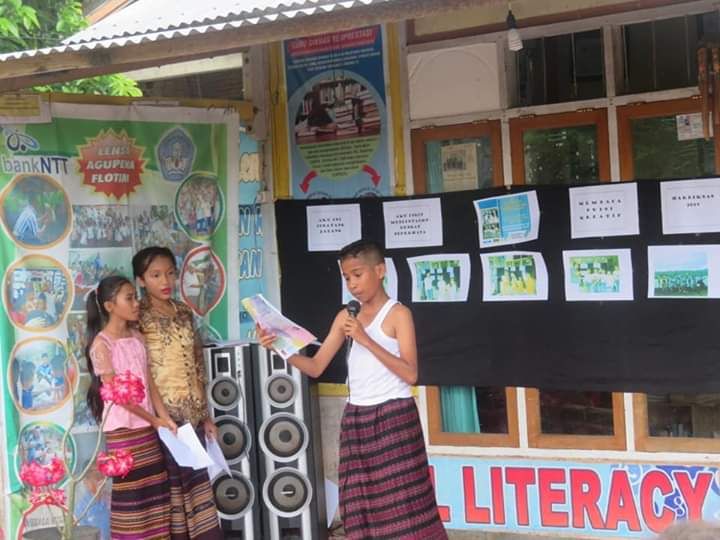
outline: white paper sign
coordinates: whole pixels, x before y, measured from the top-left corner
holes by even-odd
[[[360,239],[362,235],[361,228],[361,217],[359,204],[344,204],[342,205],[328,205],[310,206],[306,207],[307,219],[308,251],[337,251],[346,245]]]
[[[648,298],[654,298],[700,299],[713,298],[720,298],[720,245],[680,245],[676,246],[648,246]]]
[[[671,234],[720,232],[720,178],[664,182],[660,183],[663,234]]]
[[[466,302],[468,296],[470,277],[470,260],[468,254],[436,254],[409,258],[407,260],[412,278],[412,302]]]
[[[383,283],[384,288],[390,299],[391,298],[397,300],[398,284],[397,272],[392,258],[385,257],[386,274]],[[340,276],[342,295],[342,303],[346,304],[354,298],[348,289],[347,284],[342,275],[342,271],[340,270]],[[340,260],[337,262],[340,269]]]
[[[615,250],[585,250],[563,251],[563,260],[565,280],[565,292],[567,301],[598,301],[633,300],[633,278],[631,254],[631,249],[619,249]]]
[[[702,120],[702,113],[676,114],[676,119],[677,135],[678,141],[684,141],[704,138],[704,134]],[[712,131],[712,124],[710,121],[709,126]]]
[[[481,259],[483,271],[483,302],[490,302],[540,300],[548,300],[548,277],[546,265],[541,253],[534,252],[511,251],[481,254]]]
[[[386,249],[401,248],[439,246],[443,246],[443,228],[440,198],[406,200],[387,202],[383,202],[383,208],[385,227],[385,245]]]
[[[569,188],[571,223],[571,238],[602,237],[633,235],[639,234],[639,223],[637,183],[616,183],[607,185]]]

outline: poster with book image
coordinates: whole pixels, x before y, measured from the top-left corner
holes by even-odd
[[[384,36],[382,27],[378,25],[284,41],[285,76],[288,100],[289,150],[292,192],[293,198],[352,198],[364,196],[391,196],[391,171],[384,57]]]
[[[700,299],[711,298],[720,298],[720,281],[717,276],[720,271],[720,245],[676,245],[674,246],[648,246],[648,298],[655,298]]]
[[[486,248],[530,241],[538,238],[540,217],[537,195],[535,190],[521,193],[487,198],[473,201],[478,223],[479,244],[481,249]]]
[[[615,250],[585,250],[563,251],[563,261],[565,281],[565,295],[567,301],[633,300],[633,280],[631,250],[627,249]]]
[[[510,252],[499,252],[488,254],[481,254],[481,260],[483,272],[483,302],[509,301],[548,300],[548,277],[546,264],[541,253],[531,252],[512,251]]]

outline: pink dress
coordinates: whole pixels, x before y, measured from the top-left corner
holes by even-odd
[[[147,355],[145,344],[141,334],[133,331],[131,336],[115,340],[103,332],[99,333],[95,339],[91,348],[90,355],[95,373],[99,377],[113,373],[119,374],[128,370],[141,379],[146,389],[145,398],[138,405],[153,415],[155,415],[154,409],[149,399]],[[106,404],[104,409],[105,425],[103,431],[110,432],[120,428],[135,429],[151,426],[148,422],[119,405],[110,406]]]

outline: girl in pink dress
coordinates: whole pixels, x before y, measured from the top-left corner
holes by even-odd
[[[134,459],[133,469],[125,476],[113,478],[111,502],[111,536],[113,540],[164,540],[170,538],[170,507],[169,488],[165,462],[156,430],[163,426],[175,432],[177,427],[168,415],[148,370],[146,349],[142,336],[128,324],[138,320],[139,305],[133,284],[126,277],[112,276],[102,280],[96,289],[90,292],[87,299],[88,346],[86,352],[92,381],[87,396],[88,405],[98,423],[105,419],[103,430],[108,451],[123,449],[130,452]],[[105,410],[100,394],[101,384],[128,370],[143,381],[146,391],[144,399],[137,405],[114,405]]]

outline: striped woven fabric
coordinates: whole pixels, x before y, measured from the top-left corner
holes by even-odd
[[[189,467],[180,467],[169,452],[163,445],[170,486],[171,516],[171,540],[222,540],[224,536],[220,528],[217,511],[207,471],[206,469],[194,470]],[[206,440],[203,428],[197,428],[196,432],[200,441]]]
[[[376,406],[346,405],[341,424],[339,473],[340,489],[340,511],[348,540],[446,540],[447,535],[439,517],[434,490],[430,479],[427,458],[420,421],[414,399],[408,398],[391,400]]]
[[[112,485],[111,514],[111,536],[113,540],[165,540],[170,538],[170,504],[168,476],[159,439],[154,428],[147,427],[138,429],[120,429],[105,433],[107,450],[112,451],[123,449],[132,453],[134,460],[133,468],[125,478],[114,478]]]

